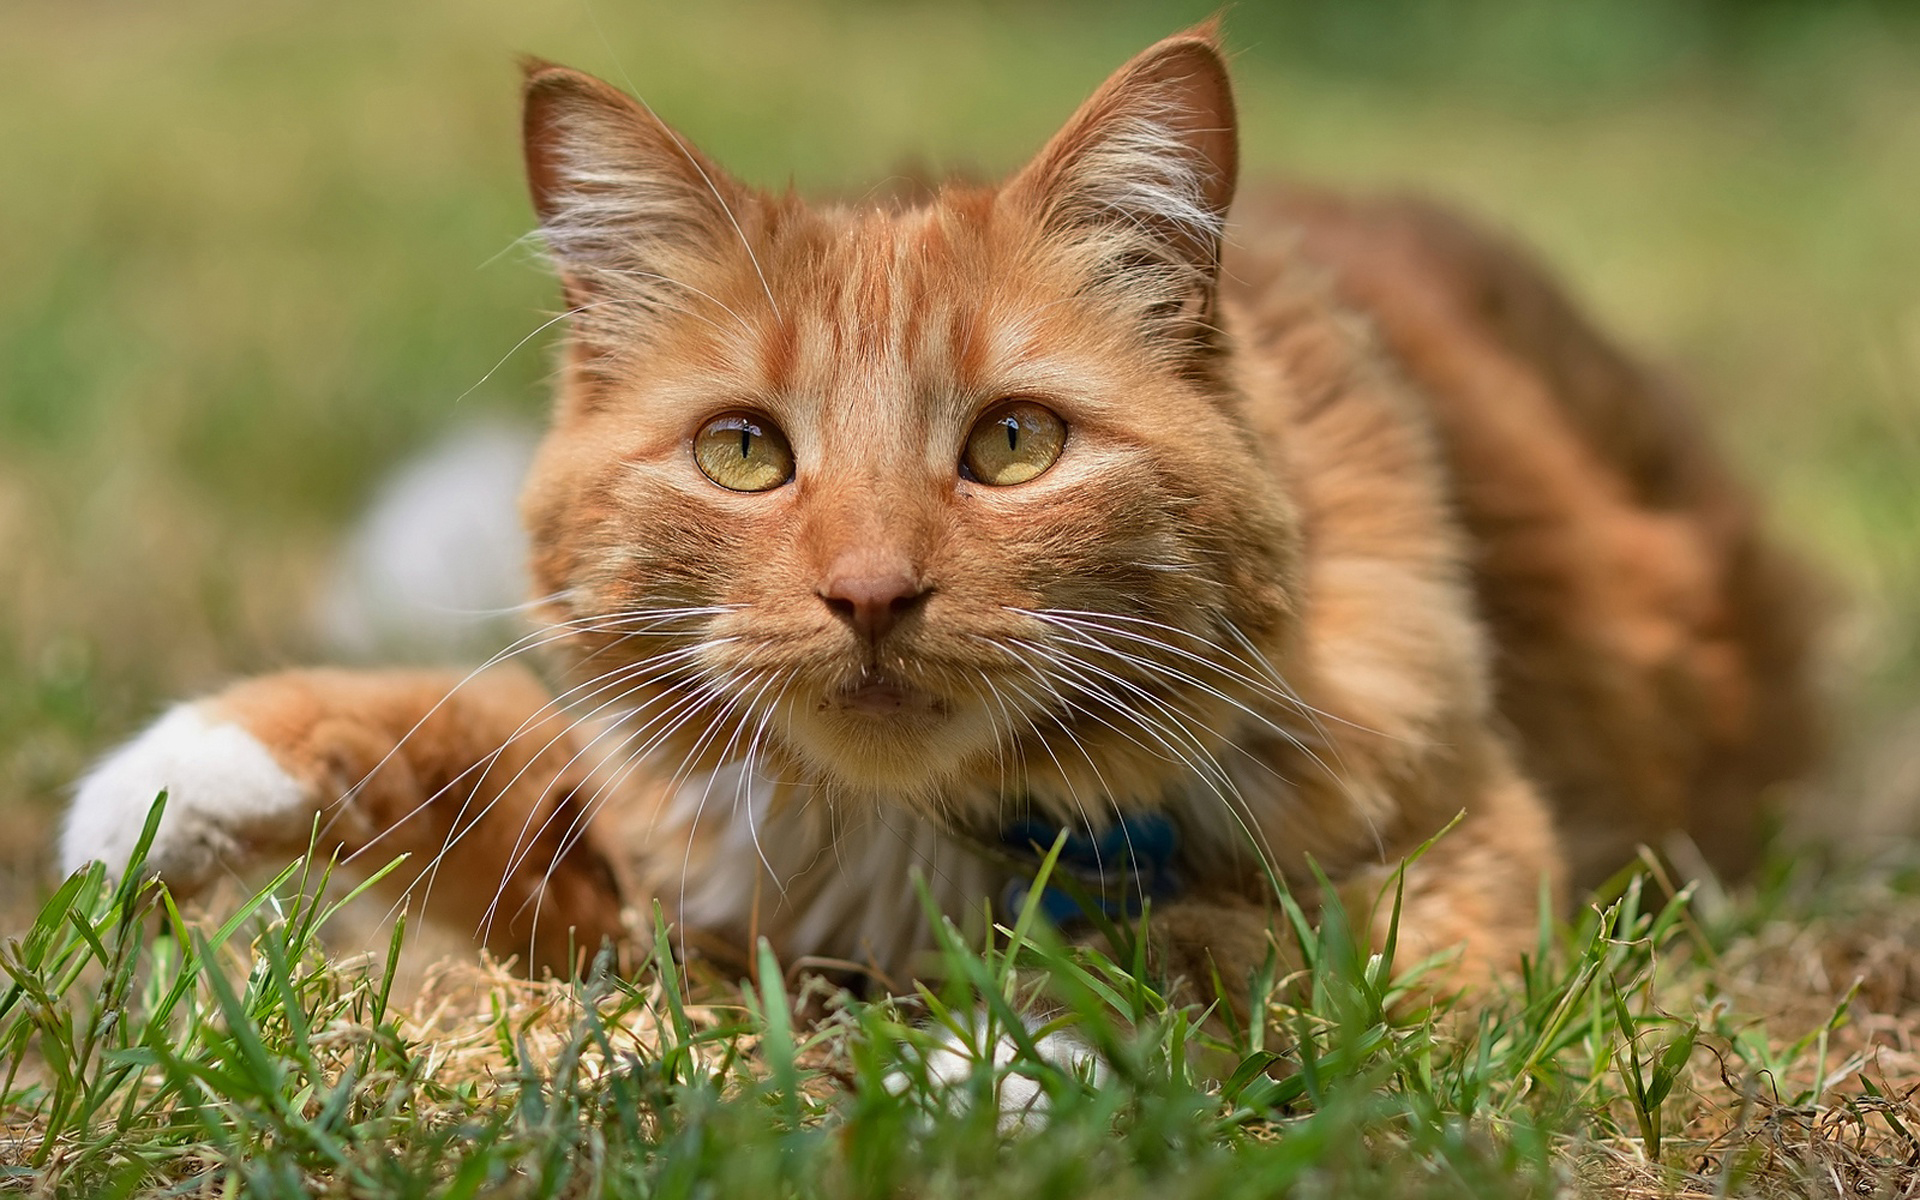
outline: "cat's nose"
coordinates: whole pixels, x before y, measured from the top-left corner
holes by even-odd
[[[830,610],[870,644],[877,644],[901,618],[921,604],[930,593],[904,565],[849,564],[846,568],[835,571],[820,589],[820,595]]]

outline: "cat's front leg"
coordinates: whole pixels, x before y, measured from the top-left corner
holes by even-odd
[[[1491,738],[1462,754],[1468,786],[1458,794],[1458,820],[1409,860],[1325,864],[1347,919],[1364,933],[1366,949],[1378,952],[1393,941],[1397,973],[1432,959],[1435,968],[1423,977],[1423,988],[1434,993],[1481,993],[1512,973],[1537,942],[1543,897],[1555,910],[1564,906],[1565,872],[1551,820],[1533,785],[1516,771],[1503,745]],[[1148,944],[1157,969],[1183,1001],[1213,1001],[1215,979],[1226,989],[1222,998],[1244,1020],[1249,976],[1271,955],[1278,956],[1283,973],[1300,965],[1295,935],[1271,896],[1211,895],[1179,898],[1155,907]],[[1312,914],[1314,896],[1297,895]]]
[[[1532,783],[1517,770],[1504,744],[1490,734],[1477,753],[1469,753],[1473,782],[1454,824],[1405,867],[1404,881],[1395,878],[1396,867],[1377,866],[1359,870],[1339,885],[1343,902],[1356,919],[1368,916],[1374,947],[1384,946],[1399,898],[1395,960],[1402,969],[1437,955],[1446,956],[1447,967],[1429,980],[1435,990],[1481,991],[1516,973],[1522,957],[1536,949],[1544,901],[1554,915],[1566,909],[1567,871],[1549,811]]]
[[[466,677],[453,672],[308,670],[255,678],[208,698],[178,705],[136,738],[107,756],[80,782],[61,837],[62,866],[69,871],[97,858],[123,871],[156,795],[165,789],[169,802],[146,865],[181,895],[197,891],[222,875],[286,861],[307,849],[318,827],[317,853],[368,871],[408,854],[396,879],[432,917],[468,927],[497,951],[538,966],[564,967],[623,932],[620,889],[610,862],[595,845],[591,810],[600,797],[587,742],[531,674],[502,668]]]

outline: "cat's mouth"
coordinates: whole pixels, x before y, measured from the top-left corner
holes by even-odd
[[[804,768],[835,784],[841,790],[874,798],[928,795],[967,760],[993,744],[993,729],[979,708],[936,687],[921,683],[912,672],[869,664],[823,681],[809,704],[789,710],[790,720],[782,724],[782,739],[797,753]]]
[[[821,707],[868,718],[929,718],[946,716],[947,703],[939,696],[915,687],[906,681],[883,670],[869,668],[858,678],[827,696]]]

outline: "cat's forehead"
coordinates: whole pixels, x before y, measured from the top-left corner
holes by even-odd
[[[1057,339],[1066,316],[996,232],[979,206],[935,203],[909,208],[844,208],[815,213],[807,228],[768,247],[769,253],[746,264],[765,280],[749,349],[758,382],[770,395],[845,399],[917,408],[938,397],[1005,390],[1045,368],[1049,335]]]
[[[769,343],[768,365],[776,374],[795,375],[874,370],[914,362],[924,367],[945,363],[966,339],[966,321],[982,300],[973,262],[937,212],[925,208],[896,213],[871,210],[822,214],[814,236],[797,252],[779,256],[770,284],[771,320],[763,323]]]

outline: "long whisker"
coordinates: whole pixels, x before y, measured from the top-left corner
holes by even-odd
[[[743,793],[749,828],[756,852],[783,895],[786,895],[786,883],[774,870],[760,842],[759,821],[753,811],[753,785],[756,756],[763,736],[772,718],[776,713],[791,685],[791,680],[787,680],[767,707],[748,745],[742,766],[740,788]],[[741,803],[741,793],[736,793],[736,803]]]
[[[625,298],[610,298],[570,307],[543,322],[516,342],[491,368],[456,398],[453,403],[457,404],[486,383],[523,347],[553,325],[592,309],[628,302]]]
[[[778,673],[768,672],[765,680],[760,683],[753,696],[738,705],[743,717],[716,758],[722,763],[731,762],[733,749],[745,727],[745,721],[761,697],[779,678]],[[749,832],[760,862],[784,893],[784,885],[780,880],[758,839],[758,831],[751,822],[751,809],[749,805]],[[718,771],[708,775],[700,806],[704,807],[706,801],[710,796]],[[735,804],[739,804],[740,788],[745,788],[750,798],[751,782],[744,775],[736,788]]]
[[[1196,752],[1208,753],[1186,721],[1190,719],[1147,690],[1120,676],[1062,651],[1017,638],[1013,643],[1045,658],[1056,667],[1071,674],[1079,685],[1079,694],[1100,703],[1137,723],[1158,741],[1167,754],[1162,756],[1124,730],[1089,710],[1075,706],[1077,710],[1159,757],[1170,757],[1191,767],[1192,763],[1177,746],[1160,735],[1168,730],[1156,719],[1149,725],[1144,715],[1130,708],[1105,690],[1102,680],[1123,687],[1144,702],[1153,705],[1173,719],[1172,732],[1186,741]]]
[[[606,709],[623,702],[639,690],[668,682],[676,676],[701,669],[698,658],[712,649],[737,639],[720,638],[662,653],[605,673],[590,682],[599,684],[582,699],[589,699],[619,685],[622,691],[571,721],[529,758],[519,771],[495,792],[494,799],[488,802],[488,809],[508,792],[519,779],[539,761],[539,756]],[[488,760],[489,765],[535,721],[548,711],[558,711],[564,701],[582,688],[584,684],[551,699],[526,720]],[[584,752],[583,748],[558,773],[563,775]],[[648,701],[630,715],[636,714],[655,701]],[[453,834],[454,841],[461,835],[463,830]],[[476,822],[487,813],[484,808]]]
[[[670,705],[638,728],[624,731],[617,744],[622,750],[643,736],[653,725],[672,718],[671,722],[629,755],[621,766],[637,761],[698,713],[711,698],[703,687],[697,684],[685,694],[675,697]],[[528,831],[524,825],[508,863],[501,873],[501,881],[483,916],[482,931],[489,930],[508,883],[545,832],[564,809],[557,805],[538,828]],[[604,780],[585,804],[579,804],[574,826],[584,827],[598,810],[602,801],[616,792],[620,776],[616,771],[615,777]],[[560,777],[556,775],[529,810],[528,824]]]
[[[1110,656],[1129,665],[1199,690],[1231,706],[1289,742],[1304,753],[1332,778],[1340,777],[1295,730],[1284,726],[1267,714],[1257,710],[1242,700],[1186,672],[1149,658],[1119,649],[1093,636],[1082,628],[1064,621],[1054,620],[1048,622],[1061,629],[1070,641]],[[1043,620],[1049,619],[1041,614],[1032,614]]]
[[[737,693],[713,719],[697,741],[683,756],[681,763],[669,777],[666,787],[670,794],[676,793],[685,782],[700,756],[717,736],[722,724],[737,704],[739,697]],[[699,824],[711,793],[713,777],[709,774],[706,788],[702,792],[688,827],[686,848],[683,853],[676,904],[682,910],[685,906],[687,877],[690,867]],[[735,728],[735,737],[743,726],[747,714],[743,711],[741,721]]]
[[[1229,681],[1241,684],[1293,708],[1300,704],[1295,696],[1268,683],[1227,667],[1216,659],[1197,654],[1148,635],[1114,627],[1086,618],[1111,614],[1085,614],[1052,610],[1012,609],[1016,612],[1067,630],[1096,631],[1155,649],[1219,674]],[[1231,653],[1198,635],[1152,623],[1159,627],[1186,634],[1204,645],[1236,659]],[[1206,687],[1218,698],[1234,702],[1229,696],[1189,675],[1182,675],[1181,681],[1197,686]],[[1102,649],[1119,657],[1123,652],[1103,642]],[[1259,716],[1243,706],[1249,715]],[[1154,664],[1164,670],[1164,664]]]
[[[1067,790],[1068,796],[1088,829],[1096,828],[1096,824],[1081,797],[1071,775],[1052,749],[1051,740],[1043,735],[1031,717],[1027,722],[1042,750],[1054,764],[1062,783]],[[1094,771],[1096,778],[1100,778],[1100,774],[1092,756],[1085,746],[1064,723],[1059,723],[1057,727],[1086,759]],[[1111,803],[1112,791],[1101,777],[1102,791],[1107,794]],[[1008,681],[1017,694],[1025,696],[1024,689]],[[1100,867],[1104,884],[1104,864]],[[1027,697],[1029,704],[1033,704],[1032,697]]]
[[[1047,622],[1063,632],[1071,642],[1110,656],[1125,664],[1197,689],[1223,701],[1250,716],[1294,746],[1329,780],[1344,792],[1352,794],[1347,772],[1330,764],[1299,734],[1193,675],[1149,658],[1119,649],[1093,635],[1089,630],[1098,627],[1089,622],[1057,619]],[[1363,804],[1355,807],[1365,821],[1379,853],[1385,855],[1385,838],[1367,806]],[[1314,728],[1323,745],[1331,749],[1337,762],[1341,762],[1338,741],[1325,737],[1325,731],[1314,721]],[[1130,640],[1147,642],[1168,650],[1177,650],[1156,640],[1133,634]],[[1258,757],[1248,753],[1248,759],[1272,770]],[[1037,619],[1048,620],[1045,613],[1032,613]],[[1230,738],[1227,744],[1239,747]]]
[[[584,633],[601,632],[620,632],[626,622],[637,619],[659,623],[686,616],[715,614],[731,611],[739,606],[727,605],[665,610],[640,610],[560,621],[522,636],[469,672],[432,705],[357,782],[347,789],[335,802],[341,807],[321,828],[323,837],[343,814],[346,804],[403,749],[413,736],[465,687],[487,671],[517,656]],[[632,632],[638,634],[647,631],[647,627]]]
[[[1136,724],[1213,791],[1222,802],[1268,866],[1276,866],[1274,851],[1250,803],[1225,769],[1187,724],[1191,718],[1177,711],[1159,697],[1120,676],[1061,652],[1022,641],[1021,645],[1049,659],[1056,667],[1076,676],[1081,686],[1081,694],[1102,704]],[[1149,713],[1138,712],[1109,694],[1098,681],[1086,678],[1087,670],[1125,688],[1168,718],[1165,722]],[[1090,710],[1075,705],[1077,710],[1152,753],[1152,748]]]
[[[1142,641],[1185,659],[1206,665],[1238,681],[1273,694],[1304,714],[1349,726],[1357,731],[1375,736],[1392,737],[1387,733],[1306,703],[1285,677],[1244,633],[1230,621],[1221,623],[1245,653],[1236,653],[1194,631],[1128,614],[1062,609],[1038,611],[1013,609],[1017,612],[1040,619],[1056,618],[1067,621],[1077,619],[1117,635]],[[1163,641],[1116,629],[1103,622],[1120,622],[1148,627],[1190,639],[1207,650],[1218,653],[1270,680],[1270,687],[1247,675],[1224,670],[1218,661],[1188,652]]]
[[[491,790],[491,796],[469,820],[466,813],[494,761],[546,711],[559,708],[559,702],[588,685],[583,684],[548,702],[481,763],[462,772],[454,783],[479,768],[480,774],[428,869],[409,887],[408,892],[424,878],[427,889],[421,900],[424,907],[442,861],[455,845],[480,824],[548,750],[607,709],[625,701],[641,688],[657,685],[699,668],[691,659],[712,644],[708,643],[668,652],[604,674],[588,682],[597,684],[587,698],[620,686],[621,691],[565,725],[532,755],[507,782]],[[609,725],[578,749],[558,770],[531,807],[513,846],[517,855],[531,823],[552,787],[618,725]],[[660,699],[656,698],[627,713],[629,719]],[[428,803],[446,792],[451,783],[430,797]]]
[[[579,626],[511,652],[503,652],[468,674],[435,703],[366,773],[335,802],[338,806],[321,828],[322,837],[343,817],[352,798],[397,755],[402,752],[409,740],[463,688],[488,669],[516,653],[550,644],[554,641],[583,632],[616,632],[627,617],[621,616],[612,619],[602,618],[592,623],[564,623]],[[490,767],[513,741],[550,711],[554,711],[568,693],[562,693],[561,697],[550,699],[522,722],[519,728],[495,750],[461,772],[440,789],[427,797],[412,809],[389,824],[387,832],[397,828],[437,801],[448,789],[457,784],[476,769],[483,772]],[[377,836],[372,843],[351,855],[345,861],[350,861],[378,841]],[[638,636],[651,631],[644,628],[621,636]],[[582,688],[598,681],[589,680]]]
[[[598,273],[625,277],[648,279],[668,284],[678,290],[686,292],[704,299],[734,319],[744,333],[751,333],[752,328],[742,316],[710,293],[690,285],[679,279],[661,274],[633,269],[620,269],[598,268]],[[680,309],[683,314],[693,316],[688,310]],[[709,321],[717,330],[721,327]]]

